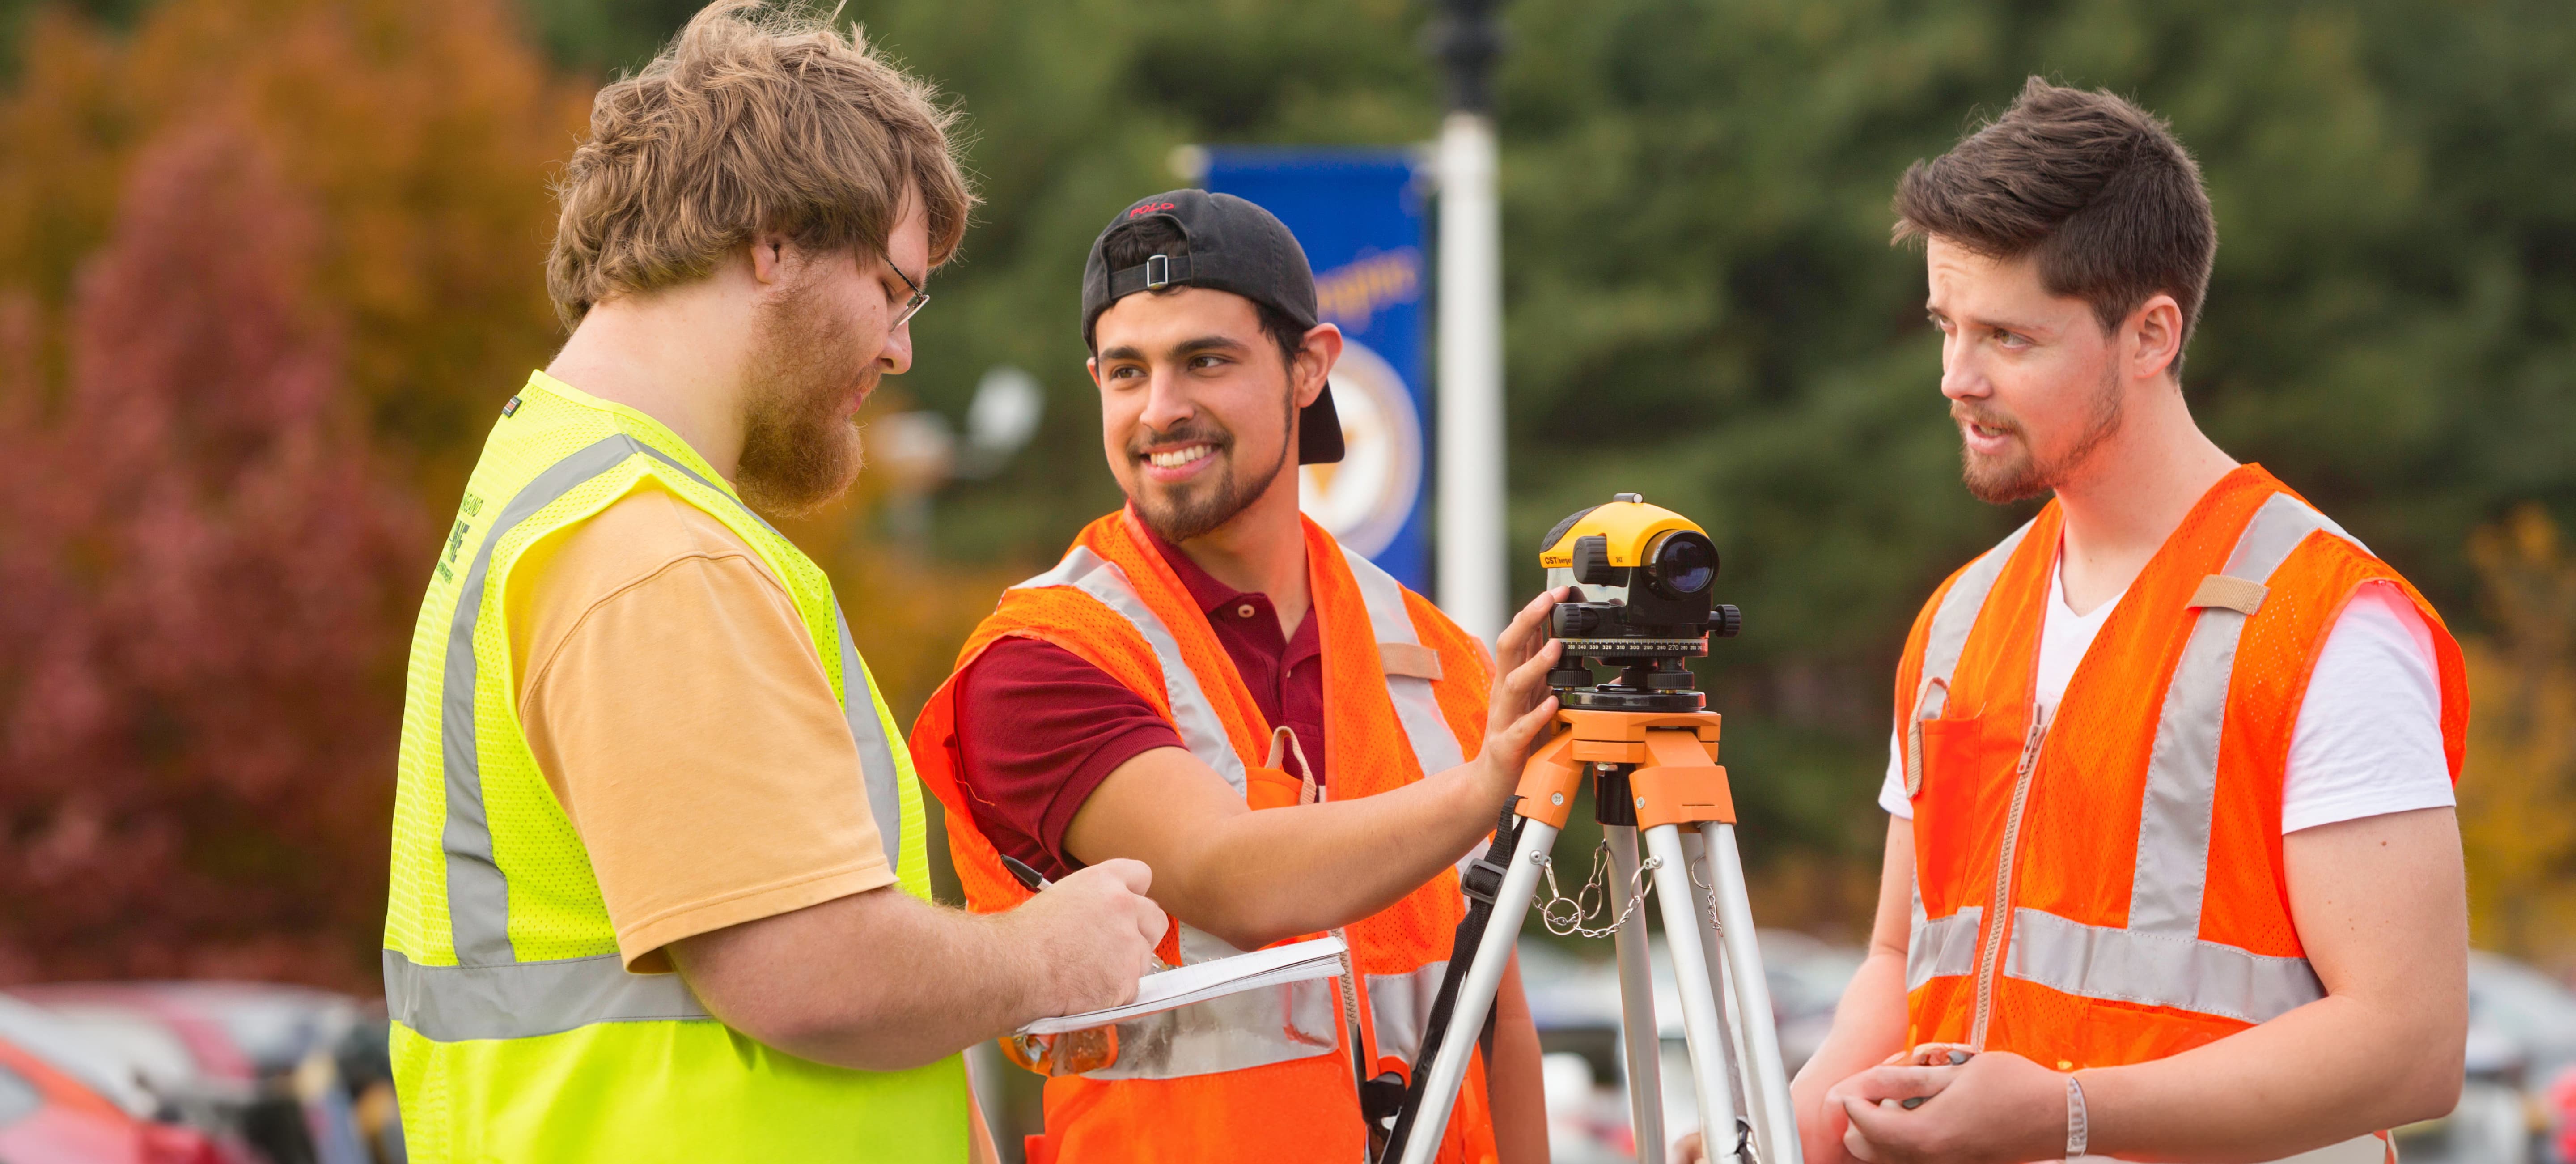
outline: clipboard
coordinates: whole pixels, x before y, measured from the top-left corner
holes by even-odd
[[[1326,936],[1145,975],[1140,979],[1135,1000],[1121,1006],[1038,1020],[1016,1030],[1015,1036],[1044,1036],[1102,1027],[1250,990],[1340,975],[1346,946],[1342,937]]]

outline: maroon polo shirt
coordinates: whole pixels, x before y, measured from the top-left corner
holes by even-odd
[[[1024,637],[1006,637],[993,642],[960,676],[956,693],[957,739],[970,808],[977,827],[996,848],[1055,878],[1081,867],[1063,848],[1064,830],[1094,790],[1118,765],[1150,749],[1183,746],[1175,730],[1147,701],[1110,675],[1059,646]],[[1274,606],[1264,594],[1237,591],[1216,580],[1184,554],[1150,533],[1146,536],[1183,583],[1210,625],[1269,725],[1292,727],[1320,786],[1326,774],[1319,630],[1311,608],[1292,636],[1282,634]],[[1299,771],[1293,750],[1280,763],[1292,776]]]

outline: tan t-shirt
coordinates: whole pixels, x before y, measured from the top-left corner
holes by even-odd
[[[649,482],[584,524],[535,548],[510,574],[510,631],[523,727],[539,766],[588,850],[625,965],[639,973],[670,970],[663,946],[680,939],[894,883],[867,800],[858,751],[827,676],[789,593],[745,543],[717,519]]]

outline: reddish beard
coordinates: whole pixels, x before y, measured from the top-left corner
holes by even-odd
[[[2060,488],[2120,427],[2124,410],[2116,372],[2106,372],[2090,402],[2092,408],[2084,429],[2064,454],[2042,462],[2034,452],[2027,432],[2009,416],[1955,400],[1949,411],[1955,423],[1972,423],[2016,438],[2005,453],[1982,457],[1962,440],[1962,481],[1973,497],[1993,505],[2017,502]]]
[[[862,467],[863,450],[855,417],[843,411],[855,388],[863,399],[881,373],[861,349],[848,320],[827,309],[811,289],[794,292],[764,311],[756,325],[753,364],[749,371],[743,443],[735,479],[736,489],[749,506],[775,516],[796,516],[808,513],[843,494]]]

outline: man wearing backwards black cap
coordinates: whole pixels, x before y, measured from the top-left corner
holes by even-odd
[[[1343,444],[1327,381],[1343,336],[1317,317],[1313,278],[1301,246],[1274,216],[1241,198],[1183,189],[1133,203],[1101,233],[1086,264],[1083,326],[1102,403],[1104,449],[1129,505],[1091,525],[1056,569],[1011,589],[961,652],[960,669],[926,707],[912,739],[924,781],[947,803],[952,850],[974,909],[1006,909],[1030,892],[1005,872],[1005,855],[1053,877],[1114,857],[1139,858],[1154,870],[1153,898],[1177,920],[1159,953],[1177,965],[1331,931],[1348,939],[1358,974],[1243,995],[1120,1026],[1113,1059],[1058,1047],[1047,1064],[1047,1134],[1030,1142],[1032,1161],[1354,1160],[1402,1093],[1463,908],[1453,868],[1492,826],[1535,736],[1552,715],[1545,595],[1522,611],[1500,639],[1500,681],[1481,644],[1299,514],[1297,464],[1339,461]],[[1546,1160],[1538,1045],[1514,968],[1443,1148],[1442,1160]]]

